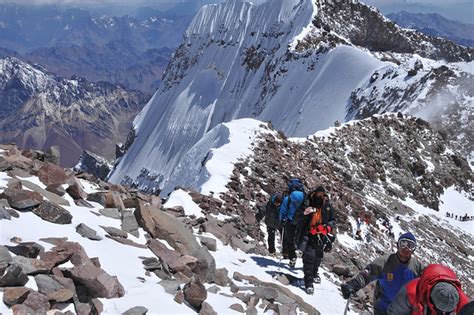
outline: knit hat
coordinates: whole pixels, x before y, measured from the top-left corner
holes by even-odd
[[[459,301],[459,295],[458,291],[455,286],[448,282],[438,282],[432,289],[430,294],[431,300],[434,306],[439,310],[443,312],[451,312],[455,310]]]
[[[400,242],[402,240],[409,240],[413,241],[416,245],[416,239],[414,235],[412,233],[408,232],[403,234],[399,237],[398,242]]]

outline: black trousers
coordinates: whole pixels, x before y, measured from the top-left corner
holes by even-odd
[[[297,257],[295,251],[295,238],[296,226],[291,223],[292,222],[286,221],[284,226],[283,239],[283,253],[285,257],[287,255],[289,259],[292,259]]]
[[[276,231],[278,230],[281,237],[282,232],[282,228],[280,228],[278,229],[273,227],[267,226],[268,240],[268,248],[270,253],[272,254],[276,252],[275,243],[275,239]]]
[[[318,272],[319,267],[323,258],[324,253],[323,248],[323,244],[318,244],[316,237],[310,237],[303,255],[303,264],[304,278],[305,286],[308,287],[312,286],[313,281],[315,276]]]

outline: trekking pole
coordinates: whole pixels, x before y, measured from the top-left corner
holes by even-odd
[[[353,294],[349,294],[349,296],[346,303],[345,309],[343,315],[347,315],[347,313],[349,309],[350,300],[352,295]]]
[[[277,273],[280,273],[281,271],[282,260],[283,254],[283,243],[284,233],[285,229],[283,227],[282,230],[280,237],[281,237],[280,244],[281,242],[281,252],[279,256],[279,265]]]

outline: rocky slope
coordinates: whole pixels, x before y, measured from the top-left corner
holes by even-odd
[[[400,67],[389,66],[375,71],[367,83],[353,92],[348,103],[347,119],[358,119],[365,118],[377,113],[402,111],[409,114],[418,116],[428,121],[448,139],[454,142],[455,147],[467,157],[470,161],[474,161],[474,127],[469,123],[474,117],[474,105],[472,101],[474,96],[474,73],[470,71],[464,71],[465,65],[448,67],[442,63],[438,63],[425,59],[410,59]]]
[[[14,58],[0,59],[0,103],[2,107],[0,118],[1,142],[13,142],[22,148],[45,149],[52,145],[59,146],[62,156],[61,165],[74,166],[83,150],[87,150],[110,159],[115,157],[115,144],[121,142],[129,130],[131,120],[143,106],[146,101],[145,95],[137,91],[129,91],[106,82],[92,83],[80,78],[66,80],[49,73],[43,68],[31,65]]]
[[[247,235],[258,238],[260,231],[254,224],[254,217],[249,214],[255,211],[255,204],[263,204],[270,193],[285,190],[287,180],[291,177],[302,177],[307,187],[312,188],[322,184],[329,191],[336,210],[339,240],[336,250],[325,258],[325,266],[342,277],[352,274],[376,257],[393,250],[394,239],[390,237],[384,221],[390,222],[396,231],[411,231],[418,237],[420,245],[416,255],[425,263],[442,263],[455,268],[469,294],[474,294],[474,283],[470,274],[473,250],[473,234],[468,232],[470,222],[460,222],[461,229],[454,227],[440,210],[442,203],[439,198],[449,189],[455,188],[471,200],[471,209],[455,209],[472,216],[472,196],[471,192],[474,175],[465,158],[453,151],[448,141],[421,119],[398,114],[378,116],[352,123],[296,142],[268,133],[254,144],[255,155],[236,163],[231,181],[227,185],[228,191],[220,196],[223,201],[198,195],[192,198],[206,211],[216,214],[225,209],[225,214],[241,218],[227,221],[234,227],[224,226],[217,230],[203,222],[199,229],[217,235],[221,239],[249,251],[261,252],[262,247],[251,242],[241,245],[232,237],[236,235]],[[369,244],[361,240],[360,245],[352,246],[346,238],[356,232],[356,218],[367,218],[370,223],[367,229],[371,239]],[[370,305],[371,294],[365,295],[372,289],[368,289],[356,298],[361,309]],[[420,205],[429,210],[420,212]]]
[[[363,47],[375,52],[383,52],[417,54],[423,57],[438,60],[443,59],[450,62],[457,61],[471,61],[473,57],[473,49],[459,46],[448,40],[429,36],[422,33],[411,30],[402,29],[386,18],[381,15],[377,10],[362,3],[356,0],[342,1],[334,1],[318,0],[320,9],[313,22],[317,26],[326,27],[327,32],[331,30],[350,42],[355,45]]]
[[[265,203],[269,193],[285,189],[287,179],[294,176],[302,177],[308,188],[323,184],[329,192],[337,215],[338,240],[333,251],[324,257],[323,282],[318,288],[326,298],[334,294],[339,296],[338,304],[344,304],[336,288],[341,281],[361,269],[369,260],[393,250],[393,243],[385,222],[390,222],[395,232],[411,231],[418,237],[419,244],[416,254],[424,263],[444,263],[455,269],[469,295],[474,294],[474,283],[471,275],[474,238],[463,222],[449,221],[440,211],[446,190],[455,189],[460,196],[470,196],[474,174],[464,158],[454,151],[448,142],[423,120],[398,114],[378,116],[333,128],[305,139],[288,140],[282,133],[278,133],[267,123],[262,123],[253,143],[251,154],[237,162],[229,162],[233,167],[232,176],[220,193],[204,195],[191,189],[180,189],[172,193],[163,207],[159,198],[98,180],[84,173],[75,174],[52,163],[58,160],[57,155],[31,151],[20,152],[15,146],[2,146],[0,153],[0,215],[3,245],[0,249],[0,286],[5,287],[2,301],[15,310],[63,310],[71,305],[78,314],[107,312],[113,310],[123,312],[136,305],[135,312],[164,310],[174,304],[179,312],[197,311],[201,314],[215,314],[214,309],[219,309],[217,297],[225,297],[233,310],[251,312],[270,310],[283,314],[299,311],[308,314],[319,314],[317,305],[325,304],[305,294],[299,287],[300,271],[281,268],[277,260],[262,256],[266,254],[264,235],[255,220],[256,205]],[[25,218],[50,221],[49,225],[26,234],[27,239],[11,238],[22,234],[14,225]],[[221,266],[227,257],[243,252],[223,251],[228,247],[241,250],[257,263],[230,275],[227,271],[248,263],[240,257],[229,265]],[[357,218],[367,218],[370,243],[352,240]],[[362,312],[370,307],[370,287],[355,296],[354,308]],[[216,156],[196,156],[206,168],[217,156],[217,150],[212,149]],[[163,291],[158,303],[142,297],[151,292],[155,295]],[[108,254],[93,249],[92,243],[108,247]],[[168,204],[177,199],[185,201],[179,207]],[[138,305],[133,296],[142,296]],[[61,239],[67,231],[69,239]],[[126,261],[127,268],[122,267],[122,261]],[[36,289],[28,280],[37,283]]]
[[[111,185],[86,174],[76,174],[55,164],[58,159],[58,155],[47,155],[38,151],[19,151],[14,145],[1,145],[0,150],[0,222],[2,226],[0,252],[0,285],[4,303],[15,313],[45,313],[51,309],[60,311],[68,308],[78,314],[100,314],[109,299],[122,297],[132,288],[124,288],[121,282],[125,280],[125,276],[120,279],[104,270],[104,265],[122,271],[127,268],[117,269],[117,260],[110,257],[128,258],[123,255],[139,250],[146,256],[140,260],[141,270],[134,270],[137,275],[155,273],[164,281],[163,285],[176,293],[179,285],[188,283],[179,293],[182,298],[180,304],[187,300],[191,308],[201,306],[203,283],[217,279],[214,260],[206,249],[200,246],[186,227],[173,215],[159,210],[161,206],[160,199],[127,190],[121,186]],[[10,235],[11,231],[19,231],[15,223],[28,218],[42,222],[36,232],[43,238],[24,240],[21,236],[29,233],[17,233]],[[102,253],[109,253],[101,258],[88,256],[86,249],[93,247],[90,242],[103,244]],[[136,306],[129,314],[145,314],[148,309]],[[148,245],[145,239],[138,239],[144,228],[150,237]],[[176,247],[176,251],[168,249],[158,239],[162,239]],[[65,233],[70,228],[73,232],[70,240]],[[100,222],[111,225],[99,227]],[[92,186],[99,192],[88,190]],[[152,222],[160,222],[158,227]]]

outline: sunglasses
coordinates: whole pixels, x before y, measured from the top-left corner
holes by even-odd
[[[400,241],[399,239],[398,246],[400,248],[404,248],[408,249],[413,252],[416,248],[416,243],[414,241],[407,239],[401,239]]]

